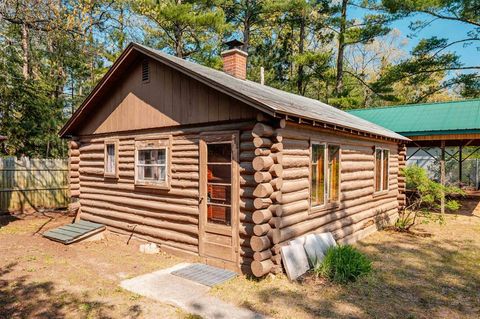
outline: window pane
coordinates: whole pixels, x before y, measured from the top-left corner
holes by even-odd
[[[209,205],[208,208],[208,222],[219,224],[227,225],[231,225],[231,208],[229,207],[213,205]]]
[[[222,143],[220,144],[208,144],[207,147],[208,148],[207,153],[207,162],[210,163],[230,163],[231,161],[231,144],[229,143]]]
[[[388,186],[389,182],[388,178],[389,164],[389,151],[387,150],[383,150],[383,190],[387,190],[389,188]]]
[[[375,154],[375,191],[381,191],[381,174],[382,168],[381,170],[382,164],[382,158],[381,160],[382,154],[382,150],[378,149],[376,149]]]
[[[138,166],[137,169],[137,178],[141,180],[150,181],[165,181],[166,177],[166,167],[164,166]]]
[[[311,188],[311,203],[312,205],[316,204],[318,199],[317,192],[317,165],[313,163],[312,164],[312,170],[311,175],[312,173]]]
[[[137,179],[142,181],[159,182],[165,182],[167,177],[167,168],[166,149],[150,149],[146,150],[138,150],[137,155]]]
[[[215,203],[219,204],[230,205],[231,203],[231,191],[230,193],[231,188],[230,186],[222,185],[210,185],[209,183],[208,188],[208,192],[207,197],[208,203]]]
[[[340,147],[331,145],[328,148],[328,157],[329,163],[328,161],[329,177],[329,201],[338,201],[339,197],[339,184],[340,152]]]
[[[113,144],[107,144],[106,148],[107,154],[106,165],[105,170],[106,168],[106,173],[112,174],[115,173],[115,169],[116,165],[115,160],[116,160],[115,155],[115,145]]]
[[[217,164],[208,164],[208,170],[207,172],[208,182],[219,183],[231,183],[231,165]]]
[[[311,158],[312,166],[311,193],[311,205],[316,206],[324,204],[325,184],[324,164],[325,156],[325,146],[318,144],[313,144],[312,147],[312,160]]]
[[[148,167],[144,167],[144,179],[149,180],[153,180],[154,178],[154,167],[150,166],[146,166]]]
[[[166,164],[166,149],[154,149],[150,150],[139,150],[138,153],[138,163],[141,164],[146,164],[150,165],[155,164]]]

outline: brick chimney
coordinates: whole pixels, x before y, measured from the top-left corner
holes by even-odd
[[[240,48],[243,46],[243,43],[237,40],[233,40],[225,43],[229,48],[221,53],[223,61],[223,68],[224,72],[242,80],[246,79],[247,58],[248,54]]]

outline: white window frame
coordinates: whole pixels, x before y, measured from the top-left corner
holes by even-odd
[[[148,187],[170,189],[170,185],[171,175],[170,171],[171,161],[171,137],[161,137],[157,138],[140,138],[136,139],[135,145],[134,166],[134,176],[135,186]],[[139,164],[139,152],[147,150],[165,150],[165,164]],[[139,167],[156,167],[165,166],[165,179],[156,181],[152,180],[146,180],[138,178],[138,171]]]
[[[107,178],[118,178],[119,174],[118,163],[119,158],[118,153],[118,139],[108,139],[104,141],[104,177]],[[107,171],[108,163],[108,154],[107,149],[109,145],[113,145],[114,147],[114,155],[115,161],[114,170],[113,172],[109,172]]]
[[[314,212],[335,206],[340,202],[341,178],[341,145],[336,143],[330,143],[311,140],[310,145],[310,154],[309,177],[309,207],[311,212]],[[323,204],[313,205],[311,200],[312,190],[312,171],[313,157],[313,145],[324,145],[324,161],[323,165],[324,175],[324,199]],[[329,157],[328,146],[337,146],[339,149],[339,174],[338,193],[339,195],[337,201],[329,201],[330,189],[330,173],[328,165]]]
[[[374,152],[374,193],[378,194],[379,193],[389,192],[389,183],[390,159],[390,149],[386,148],[379,147],[375,147]],[[385,169],[384,164],[384,152],[386,151],[388,152],[387,161],[387,182],[386,189],[384,186],[384,181],[383,174]],[[377,159],[377,151],[381,151],[381,157],[380,174],[377,171],[377,167],[376,163]],[[380,189],[378,191],[376,188],[376,180],[378,175],[380,175]]]

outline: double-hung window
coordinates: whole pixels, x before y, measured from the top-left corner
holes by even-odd
[[[389,186],[389,182],[388,178],[389,174],[389,150],[385,149],[377,148],[375,150],[375,192],[380,192],[388,190]]]
[[[135,184],[138,185],[165,187],[169,187],[169,138],[162,140],[150,140],[138,141],[136,142],[135,157]]]
[[[311,146],[311,175],[310,198],[311,207],[315,207],[324,205],[328,203],[333,203],[338,202],[339,198],[340,180],[340,147],[337,145],[333,145],[318,143],[313,143]]]
[[[118,176],[118,141],[114,140],[107,140],[106,142],[105,140],[104,161],[104,176],[108,178],[117,178]]]

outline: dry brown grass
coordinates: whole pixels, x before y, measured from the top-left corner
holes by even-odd
[[[44,239],[38,233],[38,229],[42,227],[45,229],[70,222],[71,218],[50,215],[20,220],[4,217],[0,221],[0,318],[179,318],[183,318],[187,315],[175,308],[126,291],[119,287],[119,282],[124,279],[171,266],[179,262],[178,259],[165,254],[157,255],[146,255],[138,252],[138,242],[127,246],[125,238],[111,235],[101,242],[80,243],[67,246]]]
[[[477,202],[468,202],[460,214],[447,216],[447,224],[443,226],[433,224],[417,226],[414,230],[432,234],[431,238],[413,235],[388,231],[376,233],[356,245],[373,260],[374,272],[369,276],[355,283],[344,286],[331,284],[321,279],[310,277],[302,284],[289,282],[283,275],[260,281],[239,277],[213,290],[212,294],[225,300],[277,318],[480,318],[480,214],[476,209]],[[128,292],[117,286],[121,280],[170,266],[182,260],[166,255],[140,255],[136,244],[126,246],[125,239],[110,235],[106,241],[65,246],[42,238],[37,231],[70,222],[70,218],[52,218],[47,215],[23,220],[0,218],[0,318],[194,318],[172,307]]]
[[[477,202],[468,202],[459,215],[448,215],[446,225],[430,224],[417,226],[414,231],[433,234],[429,237],[418,236],[390,231],[378,232],[355,245],[373,260],[374,273],[355,283],[343,286],[330,283],[310,277],[303,283],[292,283],[284,276],[271,277],[261,281],[251,280],[240,277],[215,289],[213,294],[225,300],[277,318],[476,318],[480,318],[480,214],[476,209]]]

